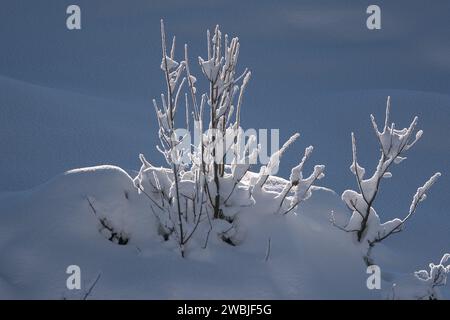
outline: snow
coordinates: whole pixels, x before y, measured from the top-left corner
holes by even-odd
[[[202,69],[203,72],[209,81],[214,82],[218,79],[218,76],[220,68],[220,64],[217,64],[214,58],[212,58],[206,61],[199,57],[199,64],[201,65]]]
[[[418,188],[414,196],[409,210],[409,214],[413,214],[419,202],[424,201],[426,198],[426,193],[441,175],[442,174],[438,172],[433,175],[423,186]]]
[[[4,92],[0,97],[0,148],[2,155],[0,159],[0,191],[19,191],[40,185],[62,172],[75,168],[105,164],[118,164],[127,169],[134,169],[139,165],[138,153],[151,149],[154,153],[154,145],[148,135],[138,134],[152,127],[153,113],[147,102],[143,104],[132,102],[125,103],[65,90],[46,87],[5,77],[0,74],[0,86]]]
[[[282,147],[271,155],[268,163],[266,166],[262,166],[260,170],[260,175],[258,180],[256,184],[259,188],[263,184],[269,175],[274,175],[278,172],[281,158],[288,148],[292,144],[300,137],[300,133],[295,133],[284,143]]]
[[[420,202],[422,211],[401,235],[379,244],[373,254],[383,273],[383,293],[367,291],[364,264],[352,233],[342,233],[328,221],[332,211],[335,224],[351,229],[361,224],[361,214],[367,207],[361,194],[373,195],[381,178],[392,178],[392,172],[383,172],[384,160],[372,177],[364,177],[365,169],[356,162],[356,143],[354,139],[352,172],[361,180],[360,192],[348,190],[341,195],[351,212],[350,223],[348,209],[335,193],[311,184],[324,175],[324,166],[304,164],[312,149],[308,150],[298,166],[298,156],[285,156],[281,167],[278,157],[258,173],[249,171],[251,165],[232,163],[221,180],[221,192],[231,197],[222,200],[225,219],[204,220],[192,242],[184,246],[186,257],[181,259],[176,241],[165,241],[163,227],[173,227],[158,210],[158,206],[169,206],[169,198],[182,197],[182,206],[194,206],[190,201],[204,185],[197,171],[186,171],[180,166],[180,195],[173,188],[174,171],[159,166],[164,159],[153,149],[158,136],[154,127],[158,119],[163,131],[170,131],[167,96],[163,95],[157,120],[148,108],[149,96],[159,92],[158,67],[168,70],[168,83],[176,100],[187,78],[194,93],[196,78],[188,73],[184,79],[180,71],[188,68],[187,61],[174,61],[175,37],[169,53],[163,45],[163,60],[151,69],[144,61],[159,51],[151,33],[136,32],[130,37],[129,30],[150,30],[155,17],[146,15],[145,27],[137,20],[113,33],[94,25],[83,32],[84,37],[61,37],[59,28],[47,28],[46,32],[34,33],[24,51],[23,42],[35,28],[15,28],[6,38],[4,66],[0,83],[0,298],[80,298],[90,285],[98,283],[90,298],[266,298],[416,298],[438,293],[433,286],[445,284],[448,271],[450,228],[447,209],[449,180],[444,178],[434,187],[429,201],[423,203],[431,186],[440,175],[436,174],[417,190],[406,216],[411,195],[435,171],[448,169],[450,97],[435,91],[447,92],[445,63],[416,52],[410,63],[399,64],[391,57],[378,59],[380,64],[403,65],[403,69],[379,68],[372,64],[372,72],[353,67],[372,55],[352,55],[353,45],[343,50],[324,50],[327,56],[317,55],[309,44],[333,47],[335,43],[317,32],[307,32],[304,41],[291,41],[288,51],[284,44],[292,33],[282,32],[276,37],[248,36],[265,33],[266,14],[259,14],[244,32],[245,48],[271,48],[252,56],[246,55],[259,78],[251,85],[252,99],[245,100],[250,116],[246,125],[281,129],[282,135],[301,130],[303,143],[316,145],[314,158],[327,165],[327,179],[319,182],[340,192],[354,185],[348,176],[349,152],[348,135],[353,129],[357,136],[360,161],[370,167],[379,148],[365,149],[371,138],[361,131],[361,115],[383,112],[378,105],[382,96],[392,95],[397,103],[394,112],[419,116],[426,134],[420,130],[414,135],[417,117],[403,130],[401,124],[387,122],[391,114],[388,103],[385,126],[379,130],[373,115],[371,120],[384,155],[398,165],[407,158],[398,151],[407,150],[420,139],[419,150],[411,155],[392,180],[371,209],[364,240],[383,237],[398,229]],[[242,86],[234,86],[234,68],[240,49],[238,39],[225,36],[225,45],[216,51],[222,35],[217,27],[212,38],[208,37],[208,56],[194,72],[203,72],[225,98],[218,102],[216,116],[226,118],[226,128],[235,112],[238,119],[242,94],[251,73],[245,70],[235,83],[242,80]],[[64,287],[68,264],[78,264],[82,267],[83,291],[70,292]],[[386,87],[434,90],[430,92],[391,90],[326,93],[330,89],[378,87],[384,78]],[[337,60],[344,60],[340,68],[349,70],[353,77],[333,77],[330,67]],[[161,147],[167,161],[178,160],[179,154]],[[186,213],[186,228],[188,235],[197,225]],[[241,157],[247,163],[256,158],[258,149]],[[292,30],[292,22],[282,13],[280,18],[289,22],[281,29]],[[233,27],[238,30],[247,19],[234,19]],[[182,40],[195,29],[182,27]],[[427,81],[420,81],[425,65],[416,61],[426,62]],[[237,246],[230,246],[221,239],[225,234]],[[112,8],[120,14],[115,21],[122,21],[124,9]],[[301,55],[297,47],[306,48],[304,59],[295,59]],[[278,214],[294,204],[295,208],[287,215]],[[36,81],[59,88],[46,87],[24,81]],[[403,41],[390,41],[395,51]],[[376,41],[363,49],[364,53],[370,52]],[[445,297],[450,297],[448,287],[441,287]],[[232,99],[238,92],[240,101],[234,105]],[[194,101],[191,109],[200,118],[198,111]],[[22,81],[9,79],[5,75],[26,79]],[[272,176],[279,169],[280,175],[290,179]],[[162,12],[150,8],[157,17]],[[259,191],[253,188],[259,178]],[[169,142],[179,141],[170,135]],[[299,154],[294,146],[291,155]],[[73,91],[90,92],[90,96]],[[255,11],[250,6],[243,11]]]
[[[102,166],[69,171],[32,190],[5,195],[0,198],[0,210],[2,217],[0,228],[0,260],[1,298],[47,298],[58,299],[79,297],[65,288],[67,265],[78,264],[82,271],[83,285],[89,286],[101,272],[101,276],[89,298],[313,298],[374,297],[364,287],[364,270],[360,257],[344,245],[344,237],[327,223],[326,215],[331,206],[338,205],[339,200],[330,192],[322,192],[304,215],[279,216],[262,209],[264,205],[241,214],[239,218],[241,245],[233,247],[223,243],[213,233],[218,233],[229,227],[225,221],[215,225],[206,249],[193,247],[186,259],[180,258],[176,247],[159,237],[154,217],[150,212],[148,199],[134,191],[133,180],[124,170],[113,166]],[[100,231],[99,219],[93,213],[86,198],[92,199],[98,214],[110,219],[116,229],[129,235],[129,241],[125,246],[110,242]],[[272,238],[269,261],[265,261],[268,237]],[[273,188],[282,188],[278,183],[287,181],[270,181]],[[338,288],[345,285],[348,290],[343,291]],[[328,261],[334,261],[331,268]]]
[[[339,219],[346,215],[346,210],[333,192],[317,191],[291,215],[276,215],[273,199],[290,181],[270,176],[264,187],[267,192],[258,194],[255,205],[240,212],[234,236],[238,244],[235,248],[222,242],[217,236],[230,229],[230,224],[223,220],[215,221],[206,248],[191,245],[186,258],[182,259],[173,243],[163,241],[145,195],[136,191],[132,177],[117,166],[100,166],[71,170],[36,188],[26,191],[0,195],[0,210],[2,217],[0,228],[0,298],[15,299],[21,298],[80,299],[100,274],[98,281],[89,298],[126,299],[130,298],[171,299],[204,298],[239,299],[243,298],[264,299],[296,298],[311,299],[379,298],[391,294],[392,281],[382,282],[385,290],[381,292],[367,290],[365,267],[359,252],[351,246],[349,237],[332,226],[327,219],[332,209]],[[396,297],[422,293],[428,285],[414,282],[414,276],[395,275]],[[82,273],[82,291],[70,291],[66,289],[66,267],[74,264],[80,266]],[[109,234],[102,233],[99,217],[107,218],[116,231],[127,235],[129,242],[123,246],[108,240]],[[150,166],[144,172],[147,177],[167,177],[164,170]],[[390,252],[381,245],[379,255],[386,255]],[[258,174],[250,173],[243,181],[249,181]],[[92,203],[97,213],[93,214],[88,198]],[[270,253],[266,259],[269,238]]]
[[[166,55],[165,60],[163,57],[160,68],[163,70],[165,70],[166,67],[165,67],[167,63],[167,68],[169,71],[173,71],[175,69],[179,66],[179,63],[167,56]]]
[[[426,300],[429,299],[441,299],[445,298],[440,289],[447,284],[447,277],[450,272],[450,264],[446,264],[450,254],[444,254],[441,260],[438,264],[430,263],[429,266],[429,270],[421,270],[414,272],[413,276],[408,277],[404,276],[400,279],[399,283],[393,287],[391,294],[386,298],[395,299],[400,297],[404,299]]]

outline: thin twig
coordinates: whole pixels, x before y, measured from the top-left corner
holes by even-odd
[[[93,290],[98,282],[101,276],[101,272],[99,272],[99,274],[97,276],[95,280],[88,290],[84,295],[82,298],[82,300],[87,300],[87,299],[91,294]]]
[[[266,263],[268,261],[270,256],[271,250],[271,237],[269,237],[268,240],[267,249],[265,259]]]

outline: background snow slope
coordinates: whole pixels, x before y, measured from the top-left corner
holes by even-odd
[[[137,168],[140,163],[136,155],[142,151],[154,150],[150,134],[141,134],[152,128],[149,124],[153,115],[147,106],[87,96],[63,90],[43,87],[0,76],[0,149],[2,153],[0,160],[0,191],[8,191],[26,189],[42,183],[54,176],[69,169],[97,164],[120,164],[126,168]]]

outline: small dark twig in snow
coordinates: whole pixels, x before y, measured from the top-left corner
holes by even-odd
[[[101,272],[100,271],[95,280],[89,288],[85,293],[83,297],[82,296],[82,300],[87,300],[89,296],[90,296],[92,292],[99,280],[101,276]]]
[[[271,239],[269,236],[268,240],[267,249],[265,259],[266,263],[269,260],[271,251]]]

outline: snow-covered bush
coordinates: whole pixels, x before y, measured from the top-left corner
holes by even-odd
[[[420,280],[425,286],[426,292],[422,295],[418,297],[420,299],[433,300],[442,298],[438,288],[446,285],[447,279],[448,274],[450,274],[450,254],[446,253],[441,259],[440,263],[436,266],[434,263],[430,263],[429,266],[430,270],[421,270],[414,273],[416,278]]]
[[[166,37],[163,21],[161,21],[162,55],[161,68],[164,74],[166,86],[166,93],[161,95],[160,101],[153,100],[159,126],[160,145],[158,149],[164,156],[169,168],[155,168],[140,154],[142,166],[134,182],[137,189],[149,199],[152,211],[159,224],[159,231],[165,240],[176,239],[182,255],[185,256],[185,246],[191,240],[195,238],[206,246],[211,231],[215,230],[221,240],[234,246],[237,232],[236,216],[249,207],[254,205],[257,198],[264,194],[277,204],[274,213],[289,213],[302,201],[308,199],[316,188],[313,183],[324,176],[324,166],[316,166],[313,173],[307,178],[303,178],[302,170],[305,162],[312,152],[312,147],[307,148],[300,164],[293,169],[289,182],[281,193],[268,192],[264,188],[265,181],[278,170],[281,157],[291,143],[295,141],[299,135],[295,134],[277,151],[272,154],[268,164],[261,167],[259,174],[254,174],[250,171],[252,164],[256,164],[261,149],[257,142],[256,133],[246,137],[240,125],[243,97],[252,73],[246,69],[241,74],[236,73],[240,45],[237,37],[230,39],[227,34],[223,36],[218,26],[212,35],[207,31],[207,56],[198,58],[200,68],[210,90],[198,99],[196,83],[198,79],[192,75],[188,55],[188,46],[184,45],[184,60],[178,62],[175,57],[175,36],[169,53],[166,46]],[[176,125],[177,113],[182,99],[185,106],[184,129]],[[200,139],[194,139],[194,144],[190,142],[191,133]],[[205,113],[205,108],[209,109],[209,119],[205,122],[208,117]]]
[[[408,128],[404,128],[400,130],[396,129],[394,123],[389,124],[390,102],[390,98],[388,96],[385,121],[383,130],[380,132],[377,124],[373,115],[371,115],[371,122],[380,145],[380,158],[376,168],[371,176],[365,179],[366,171],[358,162],[357,156],[356,139],[352,132],[352,147],[353,159],[350,169],[356,179],[358,191],[352,190],[347,190],[343,192],[342,199],[353,214],[346,226],[339,226],[332,215],[332,220],[333,224],[343,231],[354,234],[354,239],[361,247],[364,253],[364,260],[368,266],[374,263],[371,255],[371,251],[374,245],[382,241],[390,236],[403,230],[405,224],[414,214],[420,202],[426,199],[426,193],[440,176],[439,172],[434,174],[423,186],[418,188],[413,198],[408,212],[404,218],[398,218],[382,223],[378,214],[373,206],[377,196],[383,179],[392,177],[390,170],[393,164],[398,164],[406,159],[405,154],[421,137],[423,132],[421,129],[414,135],[418,119],[419,118],[415,117]]]
[[[421,270],[417,271],[412,274],[407,274],[401,275],[397,274],[391,279],[393,283],[391,288],[385,298],[393,300],[439,300],[444,298],[440,289],[447,284],[447,278],[450,273],[450,254],[446,253],[443,256],[438,264],[430,263],[429,266],[429,270]]]

